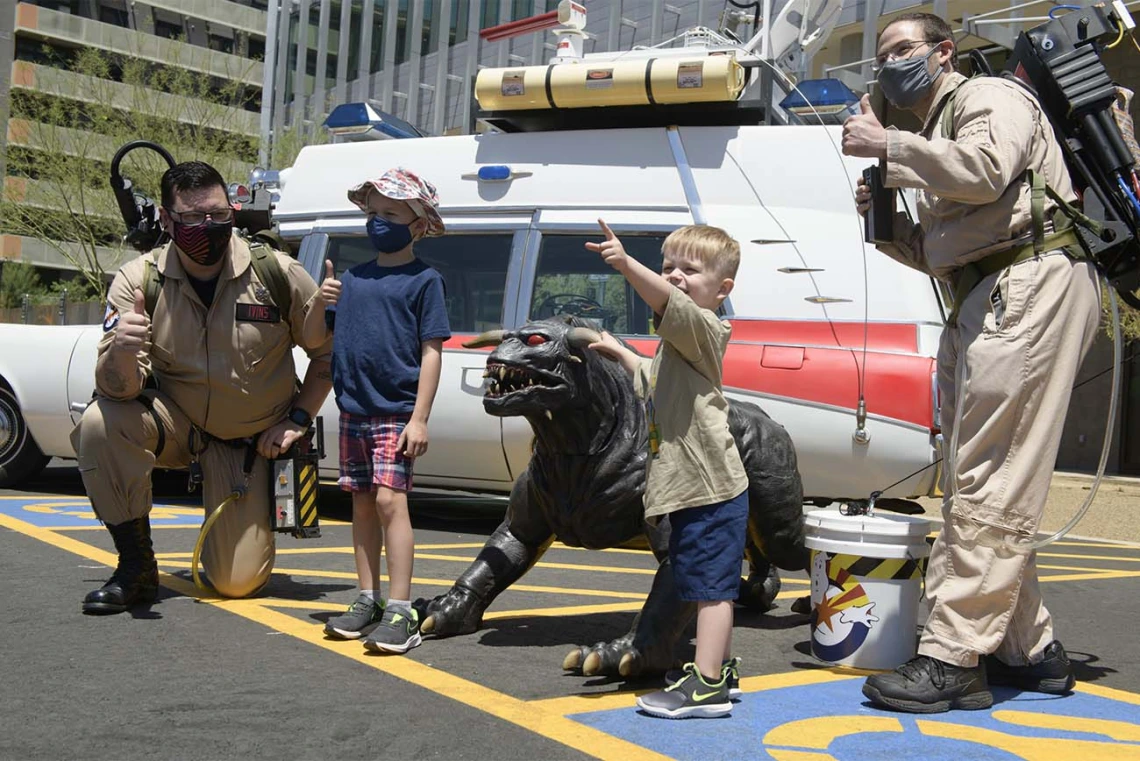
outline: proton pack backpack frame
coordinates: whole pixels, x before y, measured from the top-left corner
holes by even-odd
[[[1020,34],[1004,73],[1030,88],[1053,126],[1075,188],[1081,199],[1081,212],[1063,202],[1039,179],[1030,178],[1037,203],[1043,203],[1043,194],[1051,196],[1074,227],[1081,246],[1128,305],[1140,310],[1140,182],[1134,170],[1138,156],[1134,156],[1112,110],[1119,94],[1099,55],[1105,41],[1119,41],[1136,26],[1127,10],[1119,2],[1106,9],[1103,3],[1071,11]],[[1041,220],[1033,220],[1036,234]],[[1128,142],[1136,143],[1134,135],[1127,135]]]

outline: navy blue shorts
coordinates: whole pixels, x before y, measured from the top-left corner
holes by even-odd
[[[716,504],[682,509],[669,514],[671,529],[669,554],[680,599],[694,602],[734,600],[738,597],[747,529],[749,506],[746,490],[735,498]]]

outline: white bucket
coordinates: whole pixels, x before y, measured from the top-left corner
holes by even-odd
[[[845,516],[834,510],[815,510],[806,515],[807,533],[805,544],[811,551],[811,647],[814,657],[829,663],[869,669],[892,669],[915,657],[918,607],[925,561],[930,549],[925,539],[931,527],[928,520],[903,515]]]

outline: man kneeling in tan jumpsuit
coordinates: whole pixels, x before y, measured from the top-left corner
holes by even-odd
[[[222,175],[203,162],[185,162],[162,175],[160,219],[172,242],[122,266],[112,283],[96,368],[96,396],[71,436],[84,484],[96,514],[111,532],[120,559],[110,581],[84,598],[84,613],[117,613],[153,601],[159,585],[148,516],[152,507],[151,474],[153,467],[188,468],[202,474],[207,515],[243,482],[249,485],[244,497],[230,504],[208,534],[202,557],[210,584],[225,597],[243,597],[257,592],[268,580],[276,554],[269,521],[267,460],[285,452],[303,434],[331,388],[329,368],[330,342],[306,348],[311,362],[298,393],[292,349],[301,339],[304,318],[318,289],[299,262],[272,252],[288,285],[291,307],[285,315],[253,268],[250,246],[233,232],[233,214]],[[145,295],[148,262],[161,276],[161,288],[150,317],[146,314]],[[243,470],[247,447],[241,440],[253,437],[259,454],[248,476]]]
[[[989,683],[1054,693],[1073,688],[1071,666],[1040,596],[1034,552],[1027,549],[1042,516],[1074,379],[1101,319],[1097,275],[1064,223],[1042,225],[1052,209],[1034,189],[1030,170],[1069,203],[1076,197],[1051,125],[1032,95],[1016,83],[995,76],[967,80],[954,69],[955,47],[948,24],[938,16],[916,13],[899,16],[881,32],[878,47],[879,85],[893,105],[914,111],[925,123],[922,135],[882,128],[864,97],[863,112],[844,124],[844,153],[885,160],[887,187],[916,189],[919,225],[897,213],[893,244],[877,246],[894,259],[949,282],[955,290],[955,313],[944,330],[938,356],[938,377],[946,451],[944,525],[931,554],[925,587],[931,607],[915,659],[892,672],[869,677],[862,691],[873,703],[897,710],[926,713],[958,708],[985,708],[993,704]],[[860,181],[856,200],[862,213],[868,212],[869,192]]]

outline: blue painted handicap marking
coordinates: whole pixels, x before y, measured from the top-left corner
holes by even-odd
[[[1140,705],[1079,692],[1061,697],[994,688],[994,708],[982,711],[956,711],[925,716],[880,711],[869,706],[861,692],[862,677],[818,684],[777,688],[744,694],[729,718],[673,720],[652,718],[630,708],[572,715],[572,719],[679,761],[713,761],[717,759],[770,758],[779,761],[829,761],[920,758],[924,761],[988,760],[1067,761],[1074,759],[1140,759]]]
[[[100,525],[87,498],[50,495],[41,495],[33,497],[0,497],[0,514],[4,514],[41,528],[69,528]],[[155,504],[150,515],[152,526],[177,525],[184,526],[201,524],[203,508],[185,504]]]

